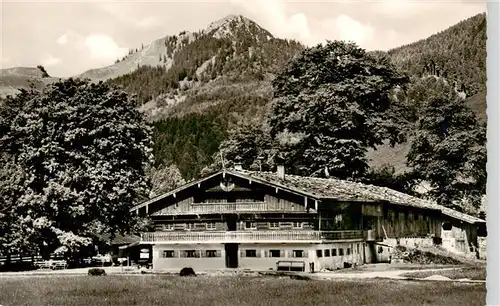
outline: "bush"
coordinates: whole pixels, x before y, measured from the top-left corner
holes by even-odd
[[[105,276],[106,274],[105,270],[100,268],[92,268],[88,270],[88,275],[95,276]]]
[[[0,272],[14,272],[27,271],[36,270],[37,268],[33,263],[29,262],[13,262],[8,264],[0,265]]]
[[[187,267],[183,268],[180,272],[180,276],[196,276],[195,272],[194,271],[191,267]]]

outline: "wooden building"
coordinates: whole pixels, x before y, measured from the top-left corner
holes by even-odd
[[[477,245],[477,237],[485,234],[485,221],[480,219],[447,209],[434,203],[417,198],[386,188],[339,180],[285,175],[284,166],[278,166],[277,172],[259,172],[247,171],[236,165],[235,169],[223,170],[135,206],[131,211],[138,214],[150,216],[155,223],[155,231],[142,233],[140,245],[147,245],[152,249],[152,269],[178,271],[184,267],[192,267],[195,271],[239,268],[257,270],[280,269],[305,270],[335,269],[372,262],[390,260],[389,249],[396,244],[411,245],[439,244],[455,252],[475,252]]]

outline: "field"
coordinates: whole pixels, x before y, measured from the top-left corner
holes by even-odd
[[[408,277],[419,278],[425,278],[434,275],[438,275],[447,277],[451,279],[458,279],[467,278],[473,280],[486,280],[486,267],[468,267],[454,270],[445,270],[437,272],[414,272],[402,274],[402,276]]]
[[[385,280],[378,279],[370,280],[344,280],[330,281],[308,280],[293,280],[288,278],[237,276],[203,276],[182,278],[177,276],[150,275],[94,277],[84,275],[80,276],[68,276],[42,277],[32,276],[0,277],[0,305],[6,306],[19,305],[128,305],[187,305],[191,306],[204,305],[337,305],[485,305],[486,288],[484,284],[471,284],[447,282],[432,282]]]

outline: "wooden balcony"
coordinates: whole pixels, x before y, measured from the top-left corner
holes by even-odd
[[[211,232],[149,232],[141,234],[141,242],[146,243],[177,244],[215,243],[318,243],[332,241],[349,241],[354,240],[359,241],[363,240],[363,232],[359,230],[347,231],[324,232],[318,231],[278,231],[245,231]]]
[[[230,203],[193,203],[187,206],[181,207],[171,207],[167,210],[160,213],[160,215],[182,215],[205,214],[245,213],[260,212],[272,212],[303,213],[307,211],[304,207],[299,205],[286,209],[277,206],[277,205],[265,202],[232,202]]]

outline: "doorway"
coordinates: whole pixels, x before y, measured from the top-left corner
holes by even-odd
[[[227,243],[229,244],[225,244],[226,262],[226,267],[229,268],[238,268],[238,244],[236,243]]]
[[[229,215],[226,217],[227,225],[227,230],[230,231],[237,231],[238,216],[236,215]]]

